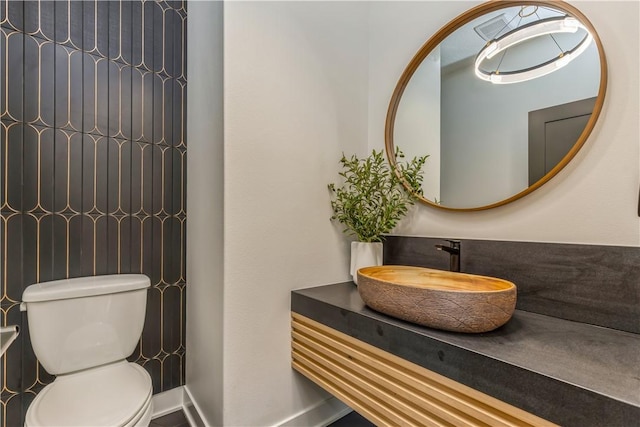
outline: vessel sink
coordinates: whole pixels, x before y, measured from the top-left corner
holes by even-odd
[[[516,286],[511,282],[497,278],[411,266],[385,265],[358,269],[358,291],[366,305],[379,312],[407,321],[433,328],[450,331],[472,333],[488,332],[505,324],[512,316],[516,303]]]

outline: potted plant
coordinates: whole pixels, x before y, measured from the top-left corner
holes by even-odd
[[[333,211],[332,220],[336,220],[344,225],[343,232],[358,239],[351,244],[351,266],[350,271],[354,281],[357,285],[357,270],[362,267],[382,264],[382,245],[383,235],[391,231],[406,214],[410,205],[414,204],[417,195],[422,195],[423,166],[428,156],[416,157],[409,161],[405,161],[402,151],[395,149],[396,168],[392,169],[384,158],[382,151],[373,150],[370,156],[361,159],[354,155],[349,158],[343,155],[340,161],[343,170],[338,174],[344,179],[340,187],[332,183],[328,185],[332,195],[331,204]],[[415,189],[412,193],[402,186],[403,181],[409,184],[409,188]]]

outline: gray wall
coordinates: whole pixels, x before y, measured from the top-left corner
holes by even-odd
[[[562,69],[543,77],[520,83],[501,85],[492,84],[476,77],[471,63],[466,67],[456,68],[454,63],[451,71],[443,70],[442,79],[442,199],[445,206],[457,207],[484,206],[507,198],[528,187],[528,112],[569,102],[596,96],[600,79],[599,56],[594,42],[584,53]]]
[[[208,2],[190,2],[189,7],[190,18],[187,35],[190,42],[188,65],[188,76],[190,87],[197,89],[189,91],[188,106],[190,113],[187,123],[190,141],[190,154],[188,163],[189,223],[187,246],[188,253],[187,266],[190,286],[187,301],[187,358],[186,387],[206,420],[213,425],[222,425],[223,393],[222,369],[223,365],[223,254],[224,232],[223,228],[224,210],[223,188],[224,184],[223,137],[223,1]]]

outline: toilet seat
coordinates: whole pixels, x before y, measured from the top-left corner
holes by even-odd
[[[118,426],[127,427],[136,425],[143,421],[150,418],[152,389],[151,379],[146,370],[139,365],[125,361],[112,364],[75,373],[59,376],[38,394],[27,410],[25,426],[32,427],[46,426],[87,427]]]

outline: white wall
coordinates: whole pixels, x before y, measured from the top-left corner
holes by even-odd
[[[609,67],[609,84],[603,113],[586,144],[569,165],[548,183],[528,196],[505,206],[486,211],[466,213],[443,211],[426,206],[418,206],[395,231],[399,234],[508,240],[634,245],[640,245],[640,223],[637,217],[640,133],[638,128],[639,106],[639,3],[619,1],[572,1],[592,22],[603,42]],[[396,5],[391,2],[372,2],[370,78],[369,145],[373,148],[383,147],[384,122],[389,99],[404,68],[421,45],[444,24],[478,2],[435,2],[409,2]]]
[[[225,82],[225,244],[224,351],[224,424],[232,426],[265,426],[277,424],[294,414],[327,398],[327,394],[293,371],[290,364],[290,290],[348,280],[348,242],[329,220],[331,216],[327,184],[336,180],[341,152],[365,154],[367,146],[367,5],[363,3],[321,2],[230,2],[225,4],[224,64]]]
[[[290,290],[348,280],[348,242],[328,219],[331,215],[326,184],[336,179],[341,152],[365,154],[372,148],[383,148],[384,122],[390,97],[404,68],[429,35],[476,2],[229,2],[224,5],[224,31],[222,35],[221,3],[189,3],[189,111],[188,216],[187,386],[209,422],[214,425],[253,426],[275,425],[325,399],[328,395],[291,370],[290,363],[289,298]],[[604,111],[589,141],[568,167],[545,186],[525,198],[504,207],[477,213],[452,213],[420,205],[397,231],[403,234],[495,239],[639,245],[640,227],[636,214],[640,163],[638,119],[639,67],[638,2],[574,2],[596,25],[607,52],[611,79]],[[221,45],[224,34],[224,91],[221,90]],[[220,133],[224,92],[224,148]]]
[[[222,375],[223,349],[222,335],[223,317],[223,239],[224,235],[223,212],[223,76],[222,72],[223,38],[223,2],[189,2],[187,31],[188,45],[188,92],[187,117],[188,139],[187,178],[187,261],[186,384],[190,393],[206,420],[213,425],[222,425],[223,387]]]

